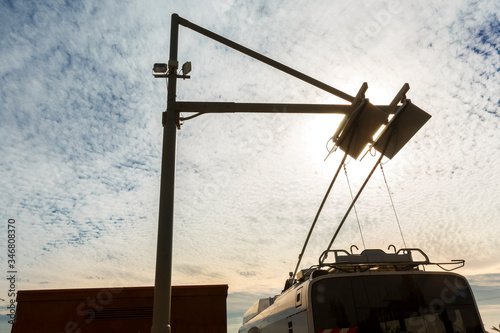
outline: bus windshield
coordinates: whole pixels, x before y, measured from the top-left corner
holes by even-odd
[[[457,275],[451,274],[425,274],[372,275],[347,277],[336,277],[321,279],[313,283],[311,297],[315,332],[341,332],[382,332],[437,333],[445,332],[449,333],[458,332],[468,333],[484,332],[474,302],[470,289],[464,279]]]

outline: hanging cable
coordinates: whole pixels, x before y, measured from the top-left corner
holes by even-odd
[[[398,226],[402,239],[405,249],[407,246],[405,240],[400,224],[393,200],[392,197],[388,183],[386,179],[385,172],[384,174],[383,164],[380,164],[380,168],[386,185],[391,203]]]
[[[366,247],[362,231],[360,224],[359,218],[357,212],[356,208],[354,205],[354,210],[360,233],[363,245],[363,248],[366,249]],[[344,169],[349,190],[351,196],[351,200],[354,200],[352,191],[349,180],[346,167],[346,164],[344,164]]]
[[[377,162],[373,168],[365,181],[358,192],[356,196],[353,200],[351,204],[346,212],[333,237],[327,248],[327,251],[329,251],[338,234],[354,205],[357,200],[374,172],[381,160],[383,156],[383,154],[381,154],[381,155]]]
[[[380,163],[385,153],[391,138],[395,131],[396,130],[392,130],[390,133],[383,150],[379,158],[374,166],[363,184],[359,190],[356,196],[349,207],[339,225],[331,241],[328,246],[326,251],[330,250],[332,245],[341,229],[343,225],[354,205],[360,196],[364,188],[370,179],[377,167]]]

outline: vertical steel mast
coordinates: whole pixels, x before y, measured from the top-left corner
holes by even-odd
[[[166,333],[171,331],[170,323],[171,305],[172,252],[173,246],[174,191],[175,185],[176,145],[177,127],[179,114],[175,109],[178,60],[178,15],[173,13],[171,21],[170,48],[170,56],[168,64],[167,85],[167,109],[163,114],[162,122],[164,127],[163,140],[161,174],[158,230],[157,241],[157,249],[153,314],[152,333]]]

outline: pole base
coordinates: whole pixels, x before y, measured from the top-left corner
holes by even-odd
[[[171,326],[168,324],[164,325],[153,325],[151,329],[151,333],[171,333]]]

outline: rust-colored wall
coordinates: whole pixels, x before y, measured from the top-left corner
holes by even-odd
[[[151,329],[154,287],[130,287],[125,288],[60,289],[56,290],[39,290],[19,291],[17,297],[17,307],[15,323],[12,328],[12,333],[87,333],[127,333],[149,333]],[[180,333],[184,332],[195,333],[223,333],[227,331],[226,311],[227,285],[207,285],[203,286],[172,286],[172,292],[171,321],[172,333]]]

